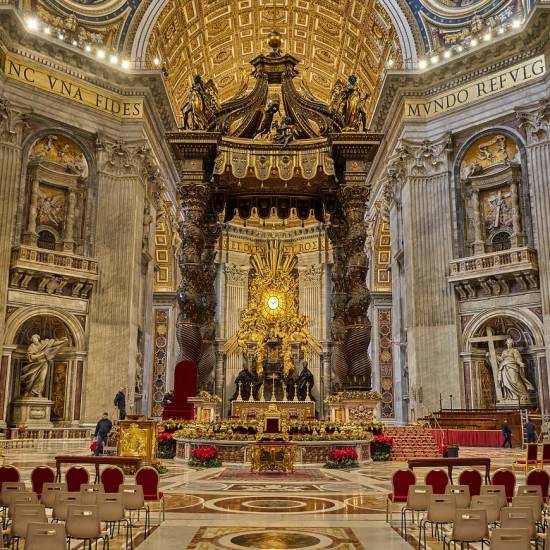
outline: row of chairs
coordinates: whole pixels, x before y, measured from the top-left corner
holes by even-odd
[[[526,475],[529,468],[539,468],[543,469],[545,465],[550,464],[550,443],[536,444],[538,443],[530,443],[526,445],[525,454],[525,458],[517,460],[512,463],[512,467],[515,471],[516,468],[524,469]],[[540,453],[538,452],[540,447]]]
[[[121,485],[118,493],[105,493],[103,485],[81,485],[81,492],[68,492],[66,483],[45,483],[40,501],[35,492],[28,491],[22,482],[5,482],[0,493],[0,504],[6,509],[4,536],[11,543],[25,537],[29,523],[43,523],[47,521],[45,509],[52,508],[52,522],[64,522],[66,526],[66,536],[70,538],[93,540],[103,539],[108,544],[105,534],[113,537],[115,525],[120,529],[121,524],[125,526],[126,544],[125,548],[131,547],[133,542],[131,514],[145,511],[145,537],[150,531],[150,510],[144,498],[142,485]],[[101,523],[105,524],[106,530],[101,529]]]
[[[408,469],[395,471],[392,477],[392,492],[387,495],[386,506],[386,522],[392,514],[391,507],[392,503],[403,503],[407,501],[408,488],[416,483],[416,477],[413,471]],[[510,503],[515,493],[516,479],[513,471],[502,467],[494,472],[490,484],[504,486],[507,500]],[[483,476],[478,470],[468,469],[461,472],[458,479],[458,485],[467,485],[471,496],[480,495],[483,484]],[[431,486],[434,494],[444,494],[450,481],[446,471],[441,469],[433,469],[426,474],[424,483]],[[526,475],[526,485],[531,486],[539,485],[545,500],[550,492],[550,476],[545,470],[533,469]]]
[[[135,473],[135,483],[142,486],[145,500],[149,502],[157,502],[159,506],[159,515],[162,514],[162,520],[165,516],[164,493],[159,489],[160,479],[158,472],[150,466],[143,466]],[[119,489],[125,482],[124,472],[117,466],[108,466],[101,472],[100,479],[105,493],[117,493]],[[87,469],[81,466],[71,466],[65,473],[65,483],[69,492],[79,492],[81,486],[89,484],[89,474]],[[31,481],[32,489],[40,499],[45,484],[55,482],[55,473],[49,466],[38,466],[31,471]],[[0,492],[5,482],[19,482],[21,478],[19,471],[13,466],[0,466]]]

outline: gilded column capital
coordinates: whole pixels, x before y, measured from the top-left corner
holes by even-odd
[[[435,140],[414,140],[403,138],[399,141],[393,156],[394,160],[393,169],[398,171],[394,174],[400,177],[400,170],[403,170],[403,176],[424,177],[431,177],[446,172],[449,168],[450,163],[451,139],[449,134],[446,134]]]
[[[98,138],[96,142],[98,159],[98,164],[100,171],[114,177],[142,177],[148,150],[144,142],[128,144],[121,140],[113,141],[102,140]]]
[[[528,107],[516,109],[516,115],[519,121],[520,126],[525,131],[528,145],[533,145],[541,143],[550,139],[550,98],[545,99]]]
[[[0,95],[0,144],[15,146],[20,145],[23,133],[23,129],[27,126],[27,113],[24,113],[14,108],[9,100],[4,96]]]

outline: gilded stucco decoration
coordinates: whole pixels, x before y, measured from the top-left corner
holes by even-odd
[[[319,98],[328,102],[330,90],[338,80],[346,82],[350,74],[355,74],[365,87],[364,93],[376,94],[385,65],[390,57],[398,65],[401,58],[399,42],[386,11],[377,1],[339,0],[286,2],[275,5],[269,0],[226,1],[185,0],[180,2],[169,2],[158,18],[150,38],[147,56],[149,60],[155,57],[161,58],[168,69],[167,86],[175,107],[180,110],[187,101],[187,94],[195,73],[216,81],[220,101],[226,101],[247,86],[250,60],[266,49],[265,42],[268,32],[274,30],[281,33],[285,51],[301,62],[300,79],[303,91],[308,89]]]
[[[254,342],[256,351],[257,371],[260,375],[263,371],[263,362],[267,355],[267,341],[271,339],[280,339],[283,358],[283,366],[285,375],[294,368],[291,343],[298,343],[302,351],[310,350],[320,353],[320,346],[307,329],[311,321],[307,317],[299,313],[299,283],[295,273],[297,259],[295,255],[285,253],[281,242],[275,240],[269,242],[265,252],[255,254],[250,258],[254,271],[249,286],[249,301],[247,307],[242,311],[239,330],[226,344],[226,353],[230,353],[238,348],[245,354],[250,343]]]
[[[392,284],[391,279],[391,273],[389,269],[391,262],[391,246],[390,225],[388,221],[380,219],[377,229],[374,247],[373,261],[374,281],[374,291],[391,291]]]

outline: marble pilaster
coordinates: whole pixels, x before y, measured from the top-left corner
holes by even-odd
[[[86,422],[96,420],[104,410],[111,410],[114,396],[118,387],[127,387],[127,400],[130,405],[133,401],[137,350],[137,336],[140,323],[140,292],[142,272],[142,248],[143,216],[146,191],[143,167],[145,152],[141,144],[105,143],[98,147],[98,203],[97,207],[96,256],[101,267],[100,277],[96,288],[93,293],[90,308],[89,365],[93,367],[86,371],[84,384],[85,394],[83,418]]]
[[[409,380],[411,419],[417,418],[439,408],[438,397],[440,393],[455,393],[458,404],[460,392],[460,375],[458,358],[455,299],[447,280],[452,253],[450,187],[451,183],[448,162],[448,135],[434,142],[426,141],[419,142],[403,139],[397,149],[394,166],[399,165],[401,180],[400,198],[403,247],[402,278],[401,292],[407,294],[401,305],[406,338],[407,361]],[[439,370],[444,376],[433,376]]]
[[[25,116],[11,105],[9,100],[0,95],[0,234],[3,238],[0,238],[0,357],[2,351],[6,313],[7,295],[10,272],[10,264],[12,240],[12,233],[14,225],[22,162],[21,153],[21,145],[25,120]]]
[[[543,326],[546,356],[550,357],[550,217],[547,212],[550,198],[550,97],[533,105],[517,110],[517,114],[521,127],[526,131],[528,172],[532,199],[531,206],[534,219],[535,241],[538,257]],[[549,396],[544,394],[543,401],[549,401]]]

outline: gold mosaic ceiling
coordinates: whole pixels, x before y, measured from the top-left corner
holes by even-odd
[[[329,90],[338,77],[345,78],[353,73],[357,75],[363,88],[375,95],[388,59],[392,58],[398,67],[401,56],[397,36],[383,7],[375,0],[171,0],[160,14],[151,36],[147,56],[149,61],[158,56],[166,64],[168,72],[167,87],[178,113],[186,99],[192,76],[196,73],[215,80],[222,102],[238,92],[244,69],[249,70],[249,61],[260,53],[269,51],[266,42],[267,33],[273,29],[283,34],[283,52],[292,54],[302,62],[298,67],[312,92],[325,101],[329,100]]]

